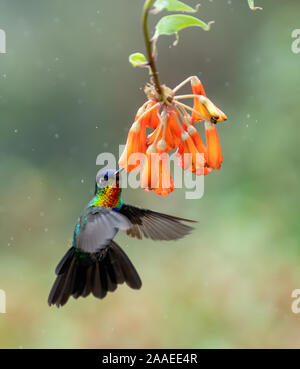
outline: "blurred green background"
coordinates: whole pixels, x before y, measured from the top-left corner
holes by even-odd
[[[206,88],[208,95],[230,118],[218,127],[224,158],[222,169],[206,177],[204,198],[196,201],[185,200],[185,189],[177,190],[168,197],[162,198],[142,190],[125,190],[125,200],[138,205],[199,220],[196,231],[189,237],[174,244],[134,240],[120,234],[116,237],[136,266],[143,280],[143,288],[138,292],[123,286],[101,301],[94,298],[71,300],[61,309],[47,307],[47,297],[54,279],[54,268],[69,246],[77,217],[93,193],[97,154],[108,150],[118,155],[118,145],[125,142],[127,132],[137,109],[144,101],[143,86],[147,79],[147,71],[130,67],[127,56],[132,52],[144,50],[140,24],[141,0],[90,1],[68,0],[0,0],[0,27],[7,33],[7,54],[0,54],[0,230],[1,234],[0,287],[7,293],[7,314],[0,314],[0,348],[243,348],[300,347],[300,316],[291,312],[292,290],[300,288],[299,139],[300,54],[296,55],[291,52],[291,32],[299,26],[299,0],[257,0],[256,5],[265,7],[262,12],[250,12],[246,0],[216,1],[202,0],[198,15],[205,21],[217,21],[209,33],[196,28],[183,31],[178,46],[172,47],[173,37],[162,37],[159,43],[159,67],[161,80],[171,88],[190,75],[199,75]],[[199,1],[185,1],[194,6]]]

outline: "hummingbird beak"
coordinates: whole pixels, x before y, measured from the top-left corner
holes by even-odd
[[[115,175],[118,180],[119,178],[120,173],[124,170],[124,169],[125,168],[121,168],[115,172],[114,175]]]

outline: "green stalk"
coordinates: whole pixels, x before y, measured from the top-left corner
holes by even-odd
[[[145,42],[148,61],[148,64],[151,71],[151,75],[152,75],[155,87],[159,95],[162,96],[162,89],[159,81],[158,74],[155,63],[152,53],[152,44],[149,37],[148,24],[148,18],[149,12],[154,0],[146,0],[144,6],[142,16],[143,26],[143,30]]]

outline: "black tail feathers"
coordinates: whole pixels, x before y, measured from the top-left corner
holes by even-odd
[[[50,292],[47,304],[52,305],[56,304],[57,307],[65,305],[71,295],[76,299],[80,296],[85,297],[91,293],[96,297],[101,299],[105,297],[108,291],[112,292],[116,289],[118,284],[126,283],[129,287],[136,289],[141,288],[142,283],[138,274],[135,268],[123,250],[112,240],[110,244],[106,249],[94,254],[85,253],[78,250],[73,247],[69,249],[58,265],[55,271],[57,277]]]

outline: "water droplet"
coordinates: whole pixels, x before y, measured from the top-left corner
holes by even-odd
[[[81,179],[81,183],[84,183],[84,179]]]
[[[46,214],[42,211],[40,213],[41,218],[42,217]]]
[[[60,137],[58,133],[56,133],[55,135],[54,133],[54,138],[57,139]]]
[[[44,231],[47,232],[48,232],[48,228],[45,228]]]
[[[14,133],[18,133],[18,129],[14,129]]]

